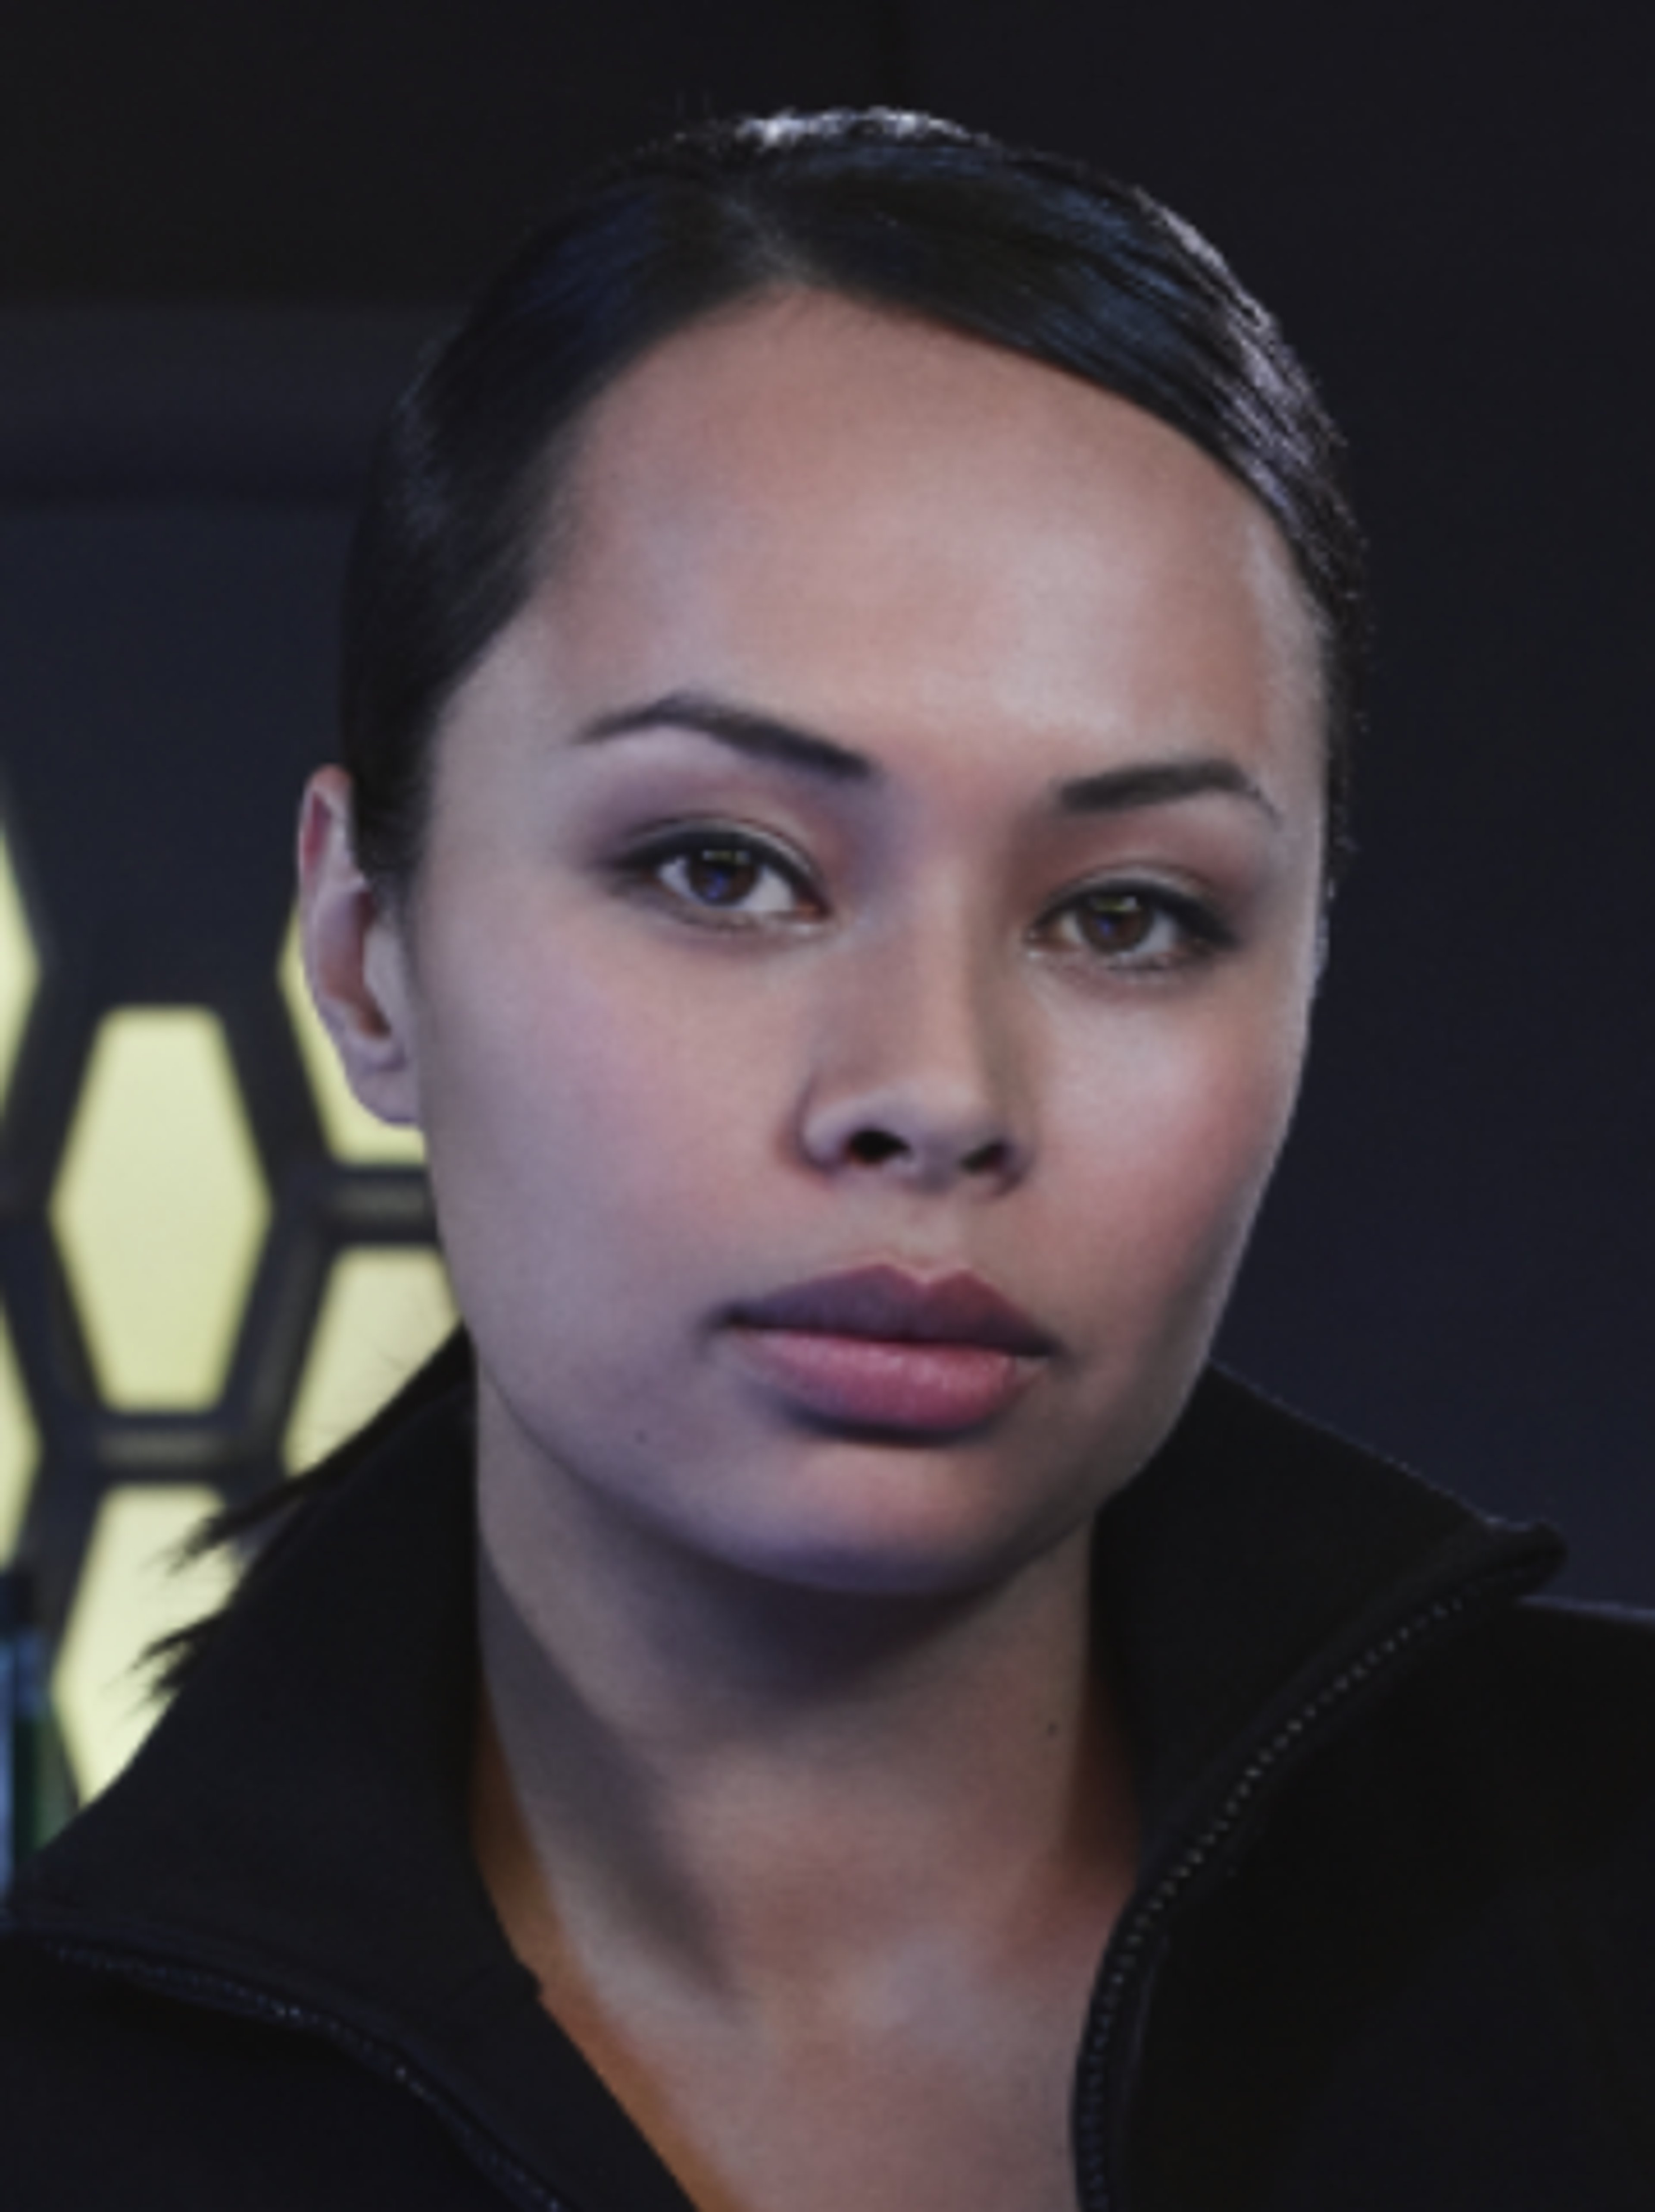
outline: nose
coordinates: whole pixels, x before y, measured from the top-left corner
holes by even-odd
[[[940,1191],[962,1185],[985,1192],[1007,1188],[1023,1178],[1031,1157],[1025,1068],[1004,985],[963,947],[909,945],[870,946],[842,976],[818,1033],[812,1073],[800,1115],[800,1148],[814,1168],[834,1174],[887,1179],[915,1189]]]

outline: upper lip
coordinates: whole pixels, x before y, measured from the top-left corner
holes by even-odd
[[[993,1349],[1020,1356],[1043,1357],[1058,1350],[1058,1340],[982,1278],[967,1270],[927,1279],[887,1263],[833,1273],[779,1290],[737,1307],[731,1317],[737,1325],[888,1340],[959,1345]]]

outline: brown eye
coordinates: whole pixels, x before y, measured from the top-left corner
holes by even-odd
[[[704,905],[718,907],[739,905],[750,897],[763,872],[761,864],[751,852],[738,847],[706,845],[683,854],[678,865],[685,893]]]
[[[1141,893],[1122,890],[1091,891],[1076,901],[1073,910],[1077,930],[1089,949],[1109,957],[1133,954],[1143,948],[1161,918],[1159,909]]]
[[[717,834],[681,834],[668,843],[647,849],[624,863],[625,874],[634,881],[646,881],[664,895],[688,920],[746,924],[803,919],[820,910],[802,870],[783,855],[756,839]]]
[[[1146,974],[1181,969],[1216,957],[1234,948],[1237,940],[1232,923],[1210,901],[1165,884],[1115,882],[1081,888],[1051,908],[1040,925],[1040,939],[1052,948],[1079,956],[1102,973]]]

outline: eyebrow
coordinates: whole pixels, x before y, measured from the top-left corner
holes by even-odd
[[[1284,826],[1281,810],[1258,781],[1234,761],[1222,756],[1203,756],[1130,764],[1057,784],[1053,793],[1059,811],[1067,814],[1112,813],[1149,808],[1214,793],[1236,797],[1259,809],[1276,828]]]
[[[871,759],[836,742],[757,711],[697,692],[673,691],[639,706],[619,709],[589,720],[576,731],[574,743],[585,744],[667,727],[694,731],[749,757],[777,762],[837,782],[872,781],[882,773]]]
[[[575,744],[590,744],[662,729],[684,729],[703,735],[745,756],[778,763],[838,783],[878,781],[883,772],[873,759],[841,744],[767,714],[694,690],[679,690],[643,703],[601,714],[582,723],[574,733]],[[1058,811],[1076,815],[1131,812],[1215,793],[1239,798],[1260,810],[1278,828],[1283,823],[1281,811],[1254,777],[1234,761],[1219,755],[1135,763],[1059,782],[1052,790]]]

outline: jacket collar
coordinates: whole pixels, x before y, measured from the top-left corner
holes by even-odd
[[[1094,1561],[1094,1613],[1116,1676],[1134,1752],[1147,1857],[1170,1847],[1293,1714],[1412,1622],[1453,1601],[1511,1596],[1549,1580],[1565,1554],[1554,1531],[1503,1523],[1293,1413],[1219,1370],[1209,1370],[1159,1455],[1100,1517]]]
[[[11,1904],[22,1928],[131,1957],[179,1961],[279,1996],[395,2053],[445,2089],[513,2159],[581,2205],[682,2206],[679,2192],[539,2005],[533,1979],[509,1949],[473,1862],[468,1838],[468,1772],[476,1684],[470,1396],[463,1389],[419,1413],[340,1486],[232,1607],[194,1674],[129,1771],[23,1873]],[[1264,1741],[1363,1650],[1444,1595],[1479,1583],[1538,1583],[1561,1553],[1546,1532],[1508,1529],[1287,1413],[1224,1376],[1209,1373],[1157,1459],[1100,1517],[1095,1549],[1098,1631],[1118,1675],[1142,1788],[1147,1873],[1190,1834]]]

